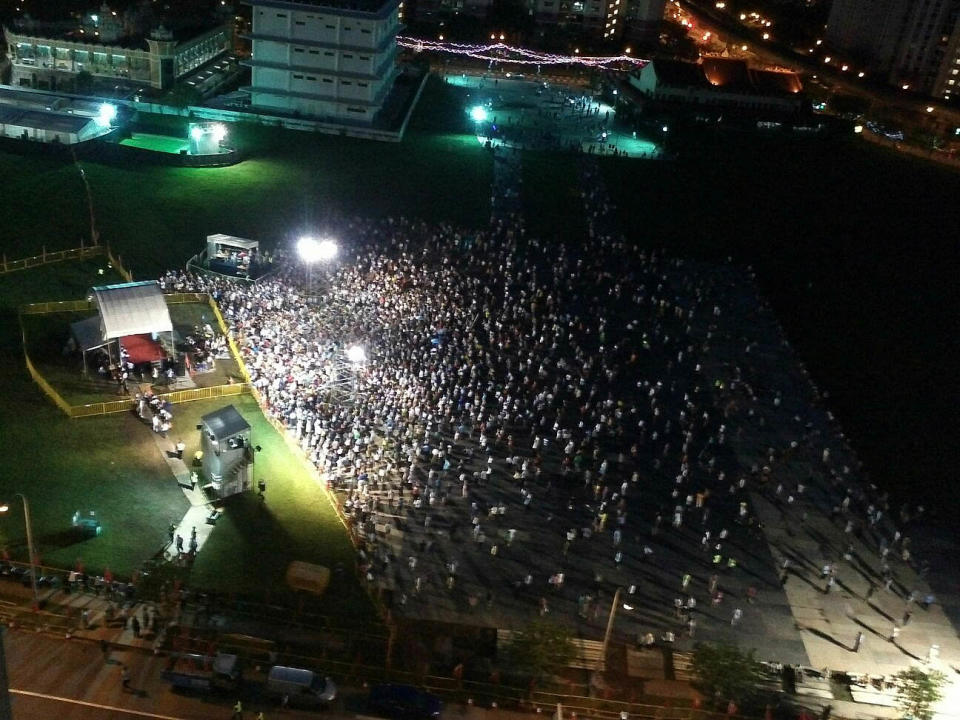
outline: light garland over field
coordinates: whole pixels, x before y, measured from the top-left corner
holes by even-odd
[[[529,65],[566,65],[577,64],[593,68],[622,69],[614,66],[624,64],[635,67],[640,67],[646,64],[647,60],[635,58],[627,54],[615,56],[598,56],[562,55],[532,50],[508,45],[502,42],[487,44],[462,44],[400,36],[397,40],[399,46],[420,52],[425,51],[440,52],[464,56],[479,60]]]

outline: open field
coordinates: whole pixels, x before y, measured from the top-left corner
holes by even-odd
[[[950,431],[957,426],[957,342],[948,329],[956,326],[960,176],[845,140],[728,134],[700,137],[678,132],[671,138],[681,152],[680,160],[664,162],[600,159],[608,185],[630,239],[650,247],[665,247],[674,253],[753,264],[760,284],[873,474],[882,483],[941,496],[960,455]],[[335,213],[404,214],[479,226],[488,222],[490,159],[466,127],[457,89],[434,82],[425,94],[406,142],[392,145],[250,127],[235,128],[237,145],[246,144],[253,157],[233,168],[191,169],[144,166],[121,168],[85,163],[104,240],[110,241],[140,278],[183,263],[212,231],[270,240],[282,239]],[[13,307],[22,302],[80,297],[94,276],[81,278],[80,264],[67,263],[0,278],[3,328],[0,332],[0,426],[10,441],[11,481],[76,473],[79,487],[94,487],[100,461],[95,453],[81,453],[86,443],[109,444],[110,460],[123,454],[125,426],[114,419],[70,422],[42,399],[23,371]],[[7,179],[3,249],[10,258],[33,254],[45,243],[49,249],[76,246],[89,227],[82,184],[75,167],[49,158],[0,155],[0,168]],[[533,233],[579,237],[584,224],[578,200],[575,157],[527,153],[524,162],[524,205]],[[51,441],[67,449],[60,460],[48,457]],[[68,494],[54,520],[80,500]],[[241,508],[234,516],[252,519],[255,508]],[[200,559],[196,572],[216,580]],[[267,504],[282,506],[270,486]],[[269,526],[264,518],[251,526],[264,533]],[[212,543],[208,557],[221,552]],[[76,554],[64,551],[68,564]]]
[[[192,169],[141,165],[119,167],[83,162],[93,195],[96,217],[104,242],[110,243],[139,278],[182,264],[202,247],[207,233],[221,232],[259,239],[269,246],[309,229],[322,228],[329,218],[344,215],[406,215],[441,219],[473,226],[486,222],[489,211],[489,187],[492,170],[489,154],[470,136],[461,134],[460,91],[435,81],[425,91],[404,143],[384,143],[250,126],[231,126],[231,141],[250,158],[233,167]],[[0,154],[0,173],[12,179],[6,186],[4,250],[9,258],[32,254],[44,242],[49,249],[79,246],[79,237],[89,235],[89,219],[83,184],[77,169],[71,164],[44,158]]]

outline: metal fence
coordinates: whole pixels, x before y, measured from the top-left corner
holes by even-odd
[[[132,282],[132,273],[124,267],[121,256],[115,256],[109,246],[99,245],[90,245],[77,248],[48,252],[44,247],[40,255],[13,260],[8,260],[5,253],[2,257],[2,264],[0,264],[0,274],[4,274],[70,260],[86,259],[102,255],[106,255],[112,266],[126,282]]]
[[[97,245],[57,251],[48,253],[44,247],[41,255],[13,260],[8,260],[5,253],[2,257],[2,266],[0,266],[0,274],[13,272],[41,266],[47,264],[76,259],[83,259],[100,255],[105,252],[105,247]]]

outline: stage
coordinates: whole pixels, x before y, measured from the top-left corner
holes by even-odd
[[[160,362],[167,358],[167,354],[162,345],[148,334],[125,335],[119,339],[121,347],[127,352],[128,360],[136,365]]]

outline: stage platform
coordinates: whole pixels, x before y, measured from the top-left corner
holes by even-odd
[[[120,338],[120,345],[128,352],[129,361],[135,364],[153,363],[164,360],[167,356],[166,352],[158,341],[152,339],[150,335],[146,334],[140,334],[138,335],[131,335]]]

